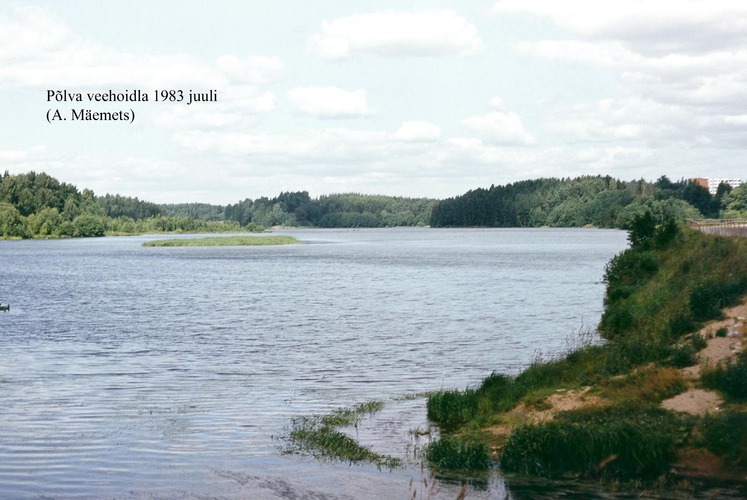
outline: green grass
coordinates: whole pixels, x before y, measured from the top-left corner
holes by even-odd
[[[560,414],[556,420],[546,423],[521,426],[512,433],[501,457],[501,468],[507,472],[548,477],[572,476],[609,478],[626,480],[645,479],[655,479],[666,473],[674,455],[675,446],[687,431],[671,413],[662,410],[621,408],[614,410],[604,409],[582,410]]]
[[[291,421],[291,429],[287,439],[286,453],[306,453],[316,456],[345,461],[350,463],[369,462],[380,468],[394,468],[402,465],[402,461],[397,458],[377,453],[367,447],[360,444],[354,439],[339,430],[339,428],[356,424],[366,415],[378,412],[383,408],[383,403],[378,401],[366,402],[350,408],[340,408],[326,415],[296,418]]]
[[[429,463],[434,466],[441,469],[452,470],[457,469],[461,470],[478,471],[488,470],[491,464],[489,452],[485,443],[473,440],[463,440],[453,436],[444,436],[433,441],[426,447],[425,452],[426,457]]]
[[[513,378],[503,374],[493,373],[483,381],[478,388],[468,388],[462,391],[456,390],[450,390],[438,391],[430,394],[427,401],[427,412],[428,418],[437,423],[446,430],[452,430],[477,418],[488,418],[497,411],[505,411],[514,406],[526,391],[524,387],[516,384]]]
[[[684,334],[694,331],[702,322],[720,317],[722,308],[735,304],[747,291],[747,239],[710,236],[683,228],[664,247],[646,248],[631,247],[611,260],[606,269],[607,290],[600,332],[608,339],[635,338],[636,343],[658,339],[669,344]],[[648,361],[656,360],[658,352],[651,352]]]
[[[201,247],[210,246],[254,246],[281,245],[296,244],[300,242],[292,236],[281,236],[238,236],[177,239],[156,240],[143,243],[143,246],[150,247],[193,247],[197,246]]]

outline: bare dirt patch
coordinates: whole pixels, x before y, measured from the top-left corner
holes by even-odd
[[[717,392],[701,389],[693,386],[699,380],[702,370],[732,360],[744,349],[744,341],[747,324],[747,300],[741,304],[723,311],[725,318],[721,320],[711,322],[698,332],[707,342],[706,346],[698,354],[698,363],[694,366],[688,367],[681,370],[683,377],[689,381],[690,390],[663,401],[661,406],[666,409],[700,416],[710,413],[718,412],[723,400]],[[726,336],[713,336],[721,329],[726,329]]]
[[[604,400],[597,396],[587,394],[592,388],[587,386],[579,390],[572,390],[560,389],[554,394],[548,396],[544,402],[550,408],[543,408],[539,409],[522,403],[510,412],[513,416],[519,416],[524,420],[531,423],[547,422],[553,420],[556,415],[560,412],[569,411],[594,406],[599,406],[604,404]]]
[[[707,346],[699,352],[700,361],[699,365],[708,365],[712,366],[734,358],[743,349],[742,338],[718,337],[714,337],[707,340]]]
[[[484,429],[500,442],[507,440],[514,428],[523,424],[534,424],[548,422],[554,419],[559,412],[569,411],[594,406],[601,406],[605,404],[605,400],[597,396],[587,394],[592,389],[588,386],[578,390],[559,389],[556,393],[549,396],[542,402],[542,409],[525,403],[521,403],[508,413],[505,423],[495,425]]]
[[[720,395],[716,392],[697,388],[693,388],[685,392],[663,401],[661,405],[664,408],[669,410],[687,413],[692,415],[701,416],[711,413],[718,412],[723,401]]]

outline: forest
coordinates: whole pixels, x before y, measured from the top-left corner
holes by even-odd
[[[273,198],[244,199],[233,204],[217,205],[204,203],[158,204],[133,197],[108,194],[99,197],[89,189],[80,190],[74,185],[59,181],[45,173],[31,172],[13,175],[6,171],[0,178],[0,238],[76,237],[135,234],[159,232],[226,232],[246,230],[255,231],[268,227],[366,228],[408,226],[459,227],[580,227],[587,226],[628,229],[636,216],[649,212],[658,220],[670,217],[679,221],[689,218],[747,217],[747,184],[734,189],[723,183],[713,197],[706,189],[689,180],[670,181],[665,175],[654,181],[621,181],[608,176],[590,176],[563,179],[543,178],[472,190],[460,196],[443,200],[349,193],[323,195],[313,199],[306,191],[281,193]]]
[[[609,176],[585,176],[572,179],[549,178],[523,181],[502,186],[471,190],[463,195],[443,200],[433,207],[429,221],[432,227],[580,227],[587,226],[628,229],[636,216],[650,211],[659,221],[668,216],[680,221],[691,218],[747,217],[747,186],[743,185],[733,190],[728,184],[721,184],[716,194],[712,196],[707,189],[688,179],[672,181],[664,175],[654,182],[617,180]]]
[[[74,185],[61,182],[45,173],[30,172],[11,176],[7,170],[0,178],[0,238],[78,237],[166,232],[203,232],[260,231],[267,227],[279,226],[306,227],[368,227],[427,226],[431,208],[437,200],[421,198],[408,198],[350,193],[326,195],[312,199],[307,192],[285,192],[273,198],[248,199],[224,206],[201,203],[169,204],[161,205],[131,197],[108,194],[97,197],[91,189],[78,190]]]
[[[137,234],[153,232],[219,232],[241,230],[240,224],[229,221],[210,221],[194,218],[167,215],[158,205],[133,198],[108,195],[98,198],[91,189],[78,190],[74,185],[61,182],[45,173],[30,172],[25,174],[11,175],[6,171],[0,178],[0,238],[15,238],[93,237],[108,234]]]

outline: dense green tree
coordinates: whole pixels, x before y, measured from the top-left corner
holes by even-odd
[[[78,216],[72,221],[73,232],[73,236],[78,237],[95,237],[104,236],[106,228],[106,222],[102,217],[86,213]]]
[[[165,210],[158,205],[154,203],[139,200],[137,197],[134,198],[116,195],[107,194],[102,197],[96,197],[96,201],[105,216],[113,218],[126,217],[136,220],[152,217],[165,214]],[[183,215],[195,217],[193,215],[169,213],[168,215]]]
[[[20,212],[16,207],[9,203],[4,202],[0,202],[0,236],[5,237],[22,237],[26,235],[26,230],[23,217],[21,216]]]
[[[714,218],[718,217],[719,211],[719,205],[710,194],[707,188],[700,185],[694,181],[687,181],[681,190],[681,194],[677,198],[684,200],[701,212],[706,218]]]
[[[62,235],[62,224],[63,220],[57,208],[45,208],[34,214],[29,215],[26,220],[27,224],[28,233],[33,236],[39,236],[46,237]]]
[[[56,208],[62,212],[66,198],[70,196],[79,197],[80,193],[74,186],[60,182],[44,173],[30,172],[26,174],[11,175],[6,171],[0,179],[0,202],[5,202],[14,206],[19,212],[24,217],[37,212],[44,208]]]
[[[723,201],[725,213],[725,216],[735,218],[740,218],[747,217],[747,184],[742,184],[742,185],[732,190],[724,197]]]

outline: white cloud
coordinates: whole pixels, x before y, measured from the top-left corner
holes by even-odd
[[[500,144],[511,144],[516,145],[533,143],[534,139],[525,129],[521,119],[518,114],[506,110],[502,99],[498,98],[493,98],[490,103],[495,110],[482,116],[471,116],[463,120],[463,124],[481,136],[488,142]]]
[[[743,148],[747,124],[742,119],[747,99],[747,4],[733,0],[665,0],[654,2],[639,0],[592,2],[577,0],[558,2],[550,0],[500,0],[493,5],[495,15],[524,13],[547,18],[566,31],[563,39],[523,41],[515,46],[520,52],[545,59],[597,67],[616,75],[619,84],[617,95],[595,102],[573,105],[557,104],[545,121],[547,130],[558,133],[572,141],[638,142],[663,148],[672,143],[687,150],[694,148],[730,149]]]
[[[366,92],[362,90],[348,91],[335,87],[298,87],[287,92],[288,97],[296,109],[302,113],[322,118],[340,118],[365,116],[371,114],[367,101]]]
[[[331,128],[296,134],[273,134],[262,132],[187,131],[175,134],[175,140],[185,149],[209,154],[214,153],[254,157],[258,159],[259,163],[266,165],[282,165],[307,164],[315,162],[334,162],[354,160],[358,163],[365,162],[372,162],[386,155],[386,135],[382,132],[353,130],[341,128]]]
[[[230,127],[234,128],[249,127],[255,122],[255,115],[262,113],[266,113],[273,110],[275,106],[275,95],[270,92],[264,92],[253,86],[245,85],[230,85],[218,93],[218,102],[212,102],[205,106],[197,104],[186,106],[152,106],[148,115],[150,120],[160,126],[179,129],[205,129]]]
[[[28,151],[15,149],[0,149],[0,161],[7,163],[15,163],[23,161],[27,159],[29,155]]]
[[[324,58],[335,59],[345,58],[357,53],[369,53],[382,55],[413,56],[438,56],[445,55],[468,56],[481,51],[482,43],[478,37],[476,27],[452,11],[445,9],[435,9],[410,12],[392,10],[354,15],[323,22],[321,32],[313,35],[308,42],[312,52]]]
[[[21,62],[43,53],[57,50],[60,45],[71,38],[70,32],[66,25],[56,20],[46,9],[35,8],[14,8],[12,16],[0,14],[0,60],[8,62],[12,61]]]
[[[253,84],[260,84],[272,82],[278,78],[283,71],[283,65],[279,58],[275,57],[255,56],[250,56],[243,59],[233,55],[224,55],[217,59],[216,65],[219,71],[223,73],[229,81]]]
[[[405,121],[402,125],[392,136],[396,140],[406,142],[430,142],[438,140],[441,135],[441,129],[437,126],[431,123],[423,121]]]
[[[567,0],[563,2],[552,0],[498,0],[493,7],[494,14],[517,13],[527,13],[550,18],[558,25],[584,37],[595,39],[624,39],[633,44],[642,52],[661,53],[686,50],[699,51],[711,51],[737,42],[743,37],[747,4],[736,0],[658,0],[654,2],[647,0],[609,0],[602,2],[590,2],[586,0]]]
[[[48,10],[39,8],[16,8],[9,14],[0,14],[0,83],[8,83],[24,87],[86,88],[109,86],[152,89],[196,86],[201,89],[224,88],[233,84],[261,84],[275,80],[283,70],[282,62],[276,57],[250,56],[242,58],[229,54],[221,56],[214,65],[206,64],[191,56],[180,54],[154,55],[120,51],[97,42],[79,36],[72,32]]]

